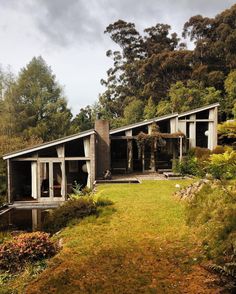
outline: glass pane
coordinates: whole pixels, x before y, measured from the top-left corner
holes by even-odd
[[[47,162],[44,162],[40,163],[40,183],[41,193],[41,197],[48,197],[50,196],[49,189],[49,163]]]
[[[53,185],[54,197],[62,197],[62,163],[58,162],[54,163],[53,164]]]

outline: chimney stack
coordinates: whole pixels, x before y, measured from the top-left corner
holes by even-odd
[[[101,178],[103,175],[105,170],[109,169],[110,171],[110,145],[109,126],[109,122],[106,120],[100,120],[100,119],[95,121],[95,130],[97,134],[96,149],[96,174],[96,178]]]

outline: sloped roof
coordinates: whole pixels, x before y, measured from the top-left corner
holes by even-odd
[[[178,116],[178,113],[172,113],[174,114],[170,114],[159,117],[151,118],[153,119],[146,120],[136,123],[128,125],[114,129],[110,130],[110,133],[111,135],[116,133],[124,131],[137,127],[152,124],[150,123],[161,121],[167,119],[173,118]]]
[[[191,110],[178,114],[178,116],[179,118],[185,116],[197,113],[198,112],[199,112],[210,109],[215,107],[219,107],[220,104],[218,103],[213,103],[215,104],[211,104],[206,106],[202,106],[202,107]]]
[[[9,159],[40,150],[45,148],[54,146],[65,143],[70,141],[88,136],[95,133],[95,129],[91,129],[86,131],[65,137],[38,145],[20,150],[9,153],[3,156],[3,160]],[[216,103],[209,105],[181,113],[180,114],[176,113],[165,115],[160,117],[156,117],[151,119],[136,123],[128,125],[118,128],[111,130],[110,131],[110,135],[114,134],[134,128],[142,126],[151,124],[153,122],[163,121],[164,120],[173,118],[178,117],[178,118],[193,114],[198,112],[210,109],[219,106],[219,103]]]
[[[96,132],[92,129],[90,130],[75,134],[65,137],[55,140],[48,142],[43,143],[38,145],[20,150],[9,153],[3,156],[3,158],[4,160],[16,157],[29,153],[41,150],[45,148],[46,148],[62,144],[70,141],[88,136],[95,133]]]

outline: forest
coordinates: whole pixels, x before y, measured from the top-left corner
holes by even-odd
[[[16,76],[8,70],[0,69],[0,157],[4,154],[9,152],[91,128],[96,117],[108,119],[112,128],[142,120],[174,112],[180,112],[215,102],[220,102],[219,117],[221,122],[236,118],[236,4],[231,7],[212,18],[195,15],[185,22],[181,37],[172,31],[170,25],[158,23],[151,27],[145,28],[142,33],[137,30],[134,23],[119,20],[107,26],[104,33],[108,35],[119,49],[115,51],[109,50],[105,54],[112,60],[113,66],[107,70],[107,76],[101,79],[101,83],[104,87],[104,92],[100,94],[96,102],[81,109],[79,113],[73,117],[62,88],[58,83],[50,67],[41,56],[33,58]],[[0,159],[0,195],[4,196],[6,191],[5,175],[6,171],[5,163]],[[187,48],[190,42],[194,45],[192,50]]]

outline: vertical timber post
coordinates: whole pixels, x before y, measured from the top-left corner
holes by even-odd
[[[128,161],[127,168],[128,172],[131,173],[133,172],[133,143],[132,139],[127,138],[127,163]],[[125,133],[126,136],[129,137],[132,137],[132,128],[131,130],[127,130]]]
[[[11,203],[13,199],[12,198],[12,168],[10,159],[7,159],[7,190],[8,198],[8,202]]]

